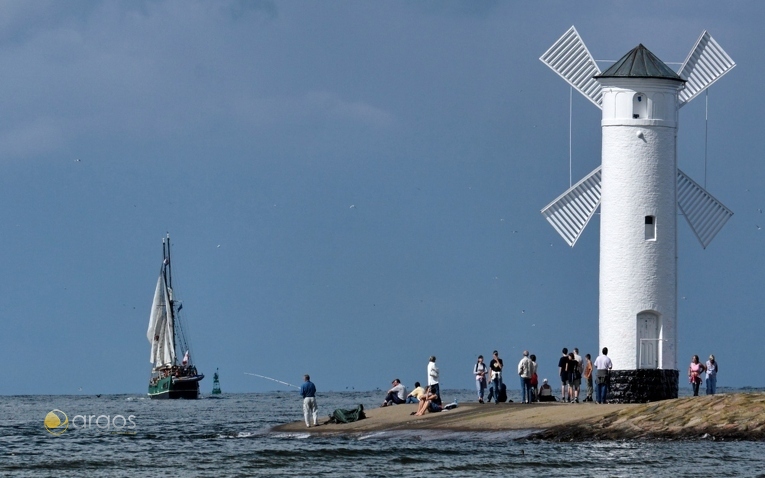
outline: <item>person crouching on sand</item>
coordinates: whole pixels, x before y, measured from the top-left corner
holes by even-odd
[[[553,395],[552,387],[548,384],[548,380],[545,378],[541,387],[539,391],[539,402],[557,401]]]

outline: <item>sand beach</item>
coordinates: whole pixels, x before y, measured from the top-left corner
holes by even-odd
[[[645,404],[541,403],[526,405],[518,403],[460,404],[457,409],[416,417],[409,414],[416,409],[416,405],[403,405],[365,410],[367,419],[347,424],[322,424],[308,429],[302,421],[273,427],[275,432],[298,432],[316,434],[361,434],[384,431],[407,430],[431,430],[485,432],[529,430],[528,438],[563,441],[626,439],[695,439],[762,440],[765,436],[765,392],[723,394],[710,396],[688,397]]]

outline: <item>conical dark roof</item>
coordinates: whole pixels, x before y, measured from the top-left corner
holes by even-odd
[[[662,78],[685,82],[682,78],[646,48],[641,43],[625,55],[613,65],[601,74],[595,76],[595,78],[614,78],[621,77],[644,78]]]

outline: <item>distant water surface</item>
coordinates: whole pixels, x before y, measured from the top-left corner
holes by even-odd
[[[608,441],[577,443],[554,443],[524,440],[522,432],[468,433],[425,431],[386,432],[342,437],[310,436],[306,433],[286,434],[270,432],[272,426],[302,419],[301,401],[294,391],[251,394],[229,394],[193,401],[153,401],[142,395],[76,396],[0,396],[0,475],[27,477],[52,476],[134,476],[143,475],[216,477],[227,476],[324,476],[328,477],[373,476],[385,477],[432,473],[436,476],[631,476],[765,476],[765,444],[758,442],[725,442],[702,439],[691,441]],[[371,409],[380,405],[383,392],[330,392],[317,395],[322,419],[336,408],[352,408],[360,403]],[[45,416],[55,409],[68,417],[69,428],[51,428],[58,436],[45,429]],[[466,390],[445,391],[447,400],[474,401],[473,392]],[[518,400],[516,390],[509,397]]]

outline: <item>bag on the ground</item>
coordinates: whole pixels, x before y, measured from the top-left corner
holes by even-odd
[[[357,421],[366,418],[363,405],[360,403],[356,409],[336,409],[333,413],[329,415],[329,420],[325,423],[349,423]]]

